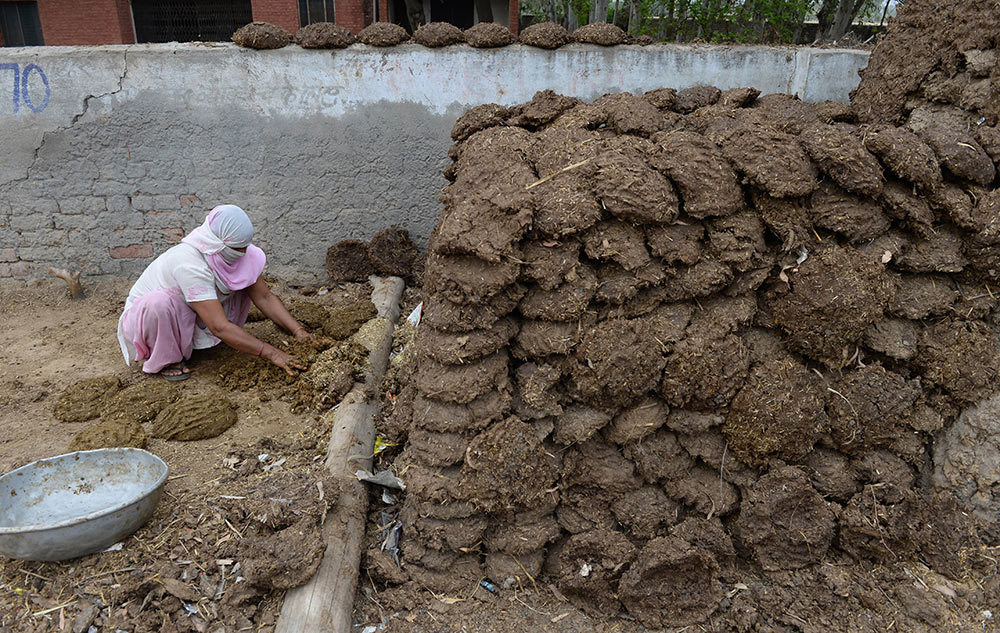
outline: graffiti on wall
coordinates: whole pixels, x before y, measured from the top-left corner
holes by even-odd
[[[14,63],[0,63],[0,99],[9,86],[13,114],[18,115],[22,108],[33,113],[42,113],[50,102],[51,92],[49,81],[43,70],[37,64],[31,63],[24,66]],[[12,76],[12,81],[8,80],[8,76]]]

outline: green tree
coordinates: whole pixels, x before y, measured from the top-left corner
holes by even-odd
[[[859,15],[871,11],[878,4],[877,0],[823,0],[817,15],[819,24],[817,40],[827,42],[836,41],[845,35]]]
[[[610,21],[634,35],[645,34],[660,40],[683,42],[695,39],[712,42],[769,43],[802,43],[805,19],[815,11],[819,21],[819,41],[833,41],[842,37],[859,17],[876,11],[881,14],[883,0],[521,0],[522,11],[563,24],[570,30],[587,23]]]

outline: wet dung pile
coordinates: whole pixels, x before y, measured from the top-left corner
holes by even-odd
[[[905,124],[912,128],[922,127],[923,122],[931,122],[934,134],[964,132],[979,136],[976,131],[983,126],[987,126],[979,142],[991,141],[997,149],[995,127],[1000,121],[1000,61],[996,55],[1000,39],[1000,12],[991,0],[939,3],[932,0],[913,0],[890,24],[886,35],[873,52],[868,67],[862,71],[862,81],[852,94],[852,103],[863,120],[875,123]]]
[[[596,44],[603,46],[611,46],[626,43],[628,36],[621,28],[613,24],[601,23],[593,23],[580,27],[573,31],[572,36],[573,41],[584,43]]]
[[[351,239],[341,241],[328,248],[325,261],[325,266],[332,281],[339,282],[364,282],[375,272],[374,267],[368,258],[367,251],[367,244],[361,240]]]
[[[266,50],[282,48],[292,43],[293,39],[292,35],[282,27],[266,22],[252,22],[236,30],[232,37],[233,42],[242,47]]]
[[[507,27],[493,22],[481,22],[464,31],[464,40],[471,46],[477,48],[493,48],[505,46],[515,43],[518,39]]]
[[[429,244],[423,288],[424,312],[389,423],[409,433],[394,465],[408,485],[400,513],[402,569],[386,565],[385,552],[368,552],[369,572],[381,580],[458,592],[487,577],[499,586],[545,580],[580,608],[609,616],[623,609],[649,628],[725,621],[726,630],[793,630],[788,586],[829,586],[853,596],[873,590],[871,577],[837,585],[836,565],[917,564],[942,584],[996,576],[996,567],[980,554],[996,544],[996,513],[971,513],[970,500],[989,485],[961,483],[974,455],[961,439],[988,434],[979,415],[950,433],[963,410],[996,392],[1000,373],[995,217],[997,177],[962,167],[954,148],[899,127],[859,125],[848,109],[744,89],[696,88],[606,95],[588,104],[547,91],[519,107],[479,106],[457,120],[441,215]],[[907,630],[934,630],[940,620],[869,597],[833,603],[826,588],[805,608],[815,620],[895,623]],[[968,595],[948,607],[974,615],[982,599]],[[1000,582],[991,582],[980,595],[998,597]],[[945,462],[949,445],[965,451]]]
[[[446,46],[460,43],[465,41],[462,30],[452,24],[445,22],[432,22],[420,26],[414,33],[412,38],[414,42],[424,46],[433,48]]]
[[[411,279],[421,273],[423,263],[420,257],[418,248],[409,235],[408,230],[397,226],[391,226],[377,232],[369,242],[354,239],[344,240],[328,248],[325,262],[326,268],[333,282],[365,282],[371,274],[391,275]]]
[[[369,46],[382,47],[394,46],[403,43],[411,38],[404,28],[398,25],[386,22],[375,22],[361,30],[358,35],[358,41]]]
[[[323,319],[331,318],[336,336],[334,341],[293,341],[269,324],[255,324],[251,331],[255,336],[292,355],[308,368],[292,377],[268,360],[228,351],[216,374],[215,383],[223,389],[256,393],[262,401],[279,400],[290,402],[293,412],[327,409],[341,400],[357,380],[361,378],[368,362],[367,353],[362,345],[350,338],[376,313],[371,302],[359,302],[355,304],[330,308],[313,304]],[[301,309],[296,312],[300,317],[300,321],[312,330],[322,333],[325,329],[309,322],[309,312]],[[330,317],[331,313],[339,316],[336,320]]]
[[[348,28],[329,22],[315,22],[299,29],[295,35],[295,43],[304,48],[325,49],[341,49],[357,42],[357,38]]]
[[[59,397],[53,408],[53,416],[59,421],[68,423],[85,421],[98,417],[101,413],[102,407],[108,399],[118,392],[122,387],[120,379],[114,376],[107,376],[84,379],[67,387]]]
[[[369,301],[360,301],[356,303],[332,306],[328,306],[303,300],[292,300],[290,305],[300,322],[310,331],[337,341],[344,340],[348,338],[360,329],[363,324],[376,316],[377,312],[373,303]]]
[[[126,387],[112,396],[107,396],[101,408],[100,421],[79,432],[70,443],[68,450],[72,451],[105,448],[124,447],[145,448],[149,437],[143,425],[156,419],[163,409],[175,402],[180,397],[181,391],[178,386],[161,380],[144,380],[137,384]]]
[[[397,226],[392,226],[378,231],[369,242],[367,249],[368,257],[376,271],[384,275],[392,275],[406,278],[412,274],[412,270],[419,254],[416,245],[410,238],[407,230]]]
[[[566,28],[559,24],[554,22],[542,22],[529,26],[519,33],[519,38],[521,43],[539,48],[548,49],[555,49],[560,47],[569,43],[571,38]]]
[[[68,452],[91,450],[103,448],[120,448],[127,447],[145,449],[148,443],[149,436],[141,424],[132,420],[121,418],[114,418],[107,420],[103,420],[86,428],[75,435],[67,448]]]
[[[151,425],[152,436],[169,440],[190,441],[216,437],[235,424],[237,420],[237,407],[233,402],[219,394],[201,394],[187,396],[163,408]]]

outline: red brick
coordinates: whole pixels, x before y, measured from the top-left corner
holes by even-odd
[[[136,43],[129,0],[38,0],[38,10],[43,32],[43,37],[46,45],[83,45],[128,44]]]
[[[278,25],[284,28],[294,35],[300,26],[300,20],[297,0],[251,0],[252,12],[254,21],[263,21]]]
[[[27,262],[19,262],[17,263],[4,263],[0,264],[0,278],[19,277],[25,277],[29,275],[30,269]]]
[[[365,0],[335,0],[335,15],[336,23],[349,29],[355,34],[359,32],[365,27],[364,12],[361,2]]]
[[[137,244],[127,246],[113,247],[109,249],[109,254],[112,259],[135,259],[152,257],[153,253],[152,246],[147,244]]]
[[[167,228],[161,230],[163,236],[166,241],[170,243],[179,243],[186,233],[182,228]]]
[[[509,4],[509,28],[516,36],[519,31],[519,0],[508,0]]]
[[[193,194],[186,194],[179,196],[180,204],[182,209],[185,208],[194,207],[198,203],[203,202],[197,195]]]

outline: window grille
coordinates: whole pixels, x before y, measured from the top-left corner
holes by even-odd
[[[251,0],[131,0],[137,43],[149,43],[203,41],[229,41],[235,30],[253,20]]]
[[[299,0],[300,24],[304,26],[310,24],[318,22],[335,22],[335,15],[334,0]]]
[[[0,2],[0,32],[4,46],[39,46],[44,44],[41,26],[36,2]]]

